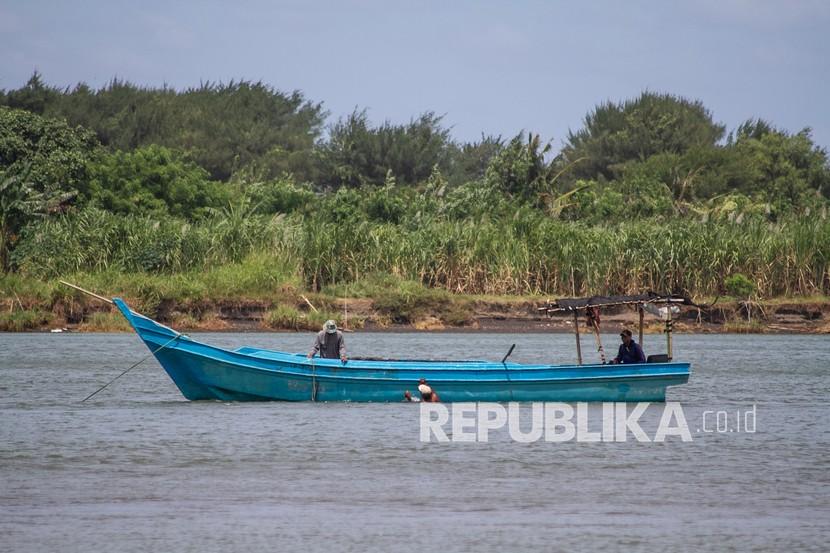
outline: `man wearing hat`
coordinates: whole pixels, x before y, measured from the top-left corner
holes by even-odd
[[[315,354],[319,352],[321,358],[334,359],[339,358],[344,364],[347,360],[345,344],[342,332],[338,330],[335,321],[329,319],[324,325],[322,330],[317,334],[313,349],[308,353],[308,358],[312,358]]]
[[[646,359],[643,351],[639,344],[634,341],[631,330],[626,329],[621,332],[622,345],[620,345],[617,357],[612,360],[612,363],[616,364],[621,363],[625,364],[634,363],[645,363]]]

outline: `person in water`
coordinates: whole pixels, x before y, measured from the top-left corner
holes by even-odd
[[[317,334],[313,348],[308,354],[308,358],[313,358],[314,355],[319,352],[321,358],[332,359],[339,358],[345,364],[347,360],[345,342],[341,331],[337,329],[336,323],[332,320],[328,320],[324,325],[322,330]]]
[[[440,402],[438,395],[426,382],[425,378],[420,378],[418,388],[420,397],[413,396],[409,390],[406,390],[404,394],[404,400],[408,402]]]
[[[612,360],[613,364],[645,363],[647,361],[642,348],[634,341],[631,330],[626,329],[621,332],[622,345],[620,345],[617,357]]]
[[[438,395],[426,382],[425,378],[420,378],[419,381],[418,390],[421,396],[421,400],[424,402],[440,402],[440,399]]]

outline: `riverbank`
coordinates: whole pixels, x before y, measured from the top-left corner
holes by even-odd
[[[301,290],[294,283],[284,282],[267,289],[253,287],[246,293],[243,287],[226,287],[224,296],[198,289],[189,289],[174,277],[166,280],[167,287],[144,280],[109,286],[99,278],[94,291],[123,297],[138,311],[182,331],[311,331],[319,329],[326,319],[335,319],[341,327],[349,330],[386,331],[573,332],[573,320],[568,314],[546,318],[537,310],[548,298],[540,296],[481,296],[452,294],[442,289],[431,289],[410,281],[400,281],[390,285],[352,286],[356,293],[344,297],[347,288],[334,287],[317,293]],[[130,331],[128,325],[113,307],[68,289],[55,282],[26,281],[17,277],[5,276],[0,294],[0,331],[63,331],[96,332]],[[674,327],[677,332],[714,333],[830,333],[830,297],[767,298],[750,304],[729,298],[705,298],[697,300],[713,304],[708,310],[687,309],[676,318]],[[602,310],[602,327],[605,332],[625,327],[637,329],[637,312],[627,306]],[[645,331],[650,334],[663,332],[663,324],[655,317],[646,315]]]

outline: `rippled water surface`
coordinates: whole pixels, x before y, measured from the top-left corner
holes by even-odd
[[[676,358],[693,362],[690,384],[669,390],[669,400],[681,402],[694,440],[685,443],[671,436],[665,443],[515,443],[506,431],[493,433],[489,443],[420,443],[418,406],[406,404],[314,404],[186,402],[154,360],[148,360],[85,404],[80,400],[149,352],[134,335],[0,334],[0,551],[378,551],[585,551],[826,551],[830,528],[830,377],[830,338],[818,336],[676,336]],[[572,335],[429,334],[347,334],[348,347],[353,354],[499,359],[514,341],[518,344],[511,361],[566,363],[574,360]],[[314,337],[310,334],[210,334],[196,337],[220,346],[254,345],[291,351],[306,351]],[[756,405],[757,432],[701,432],[703,411],[727,411],[730,419]],[[646,336],[646,352],[663,345],[658,337]]]

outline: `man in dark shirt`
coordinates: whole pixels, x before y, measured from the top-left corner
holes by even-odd
[[[612,360],[612,364],[624,363],[622,364],[637,363],[645,363],[646,359],[643,351],[639,344],[634,341],[630,330],[626,329],[621,332],[622,345],[620,345],[617,357]]]
[[[344,364],[347,360],[345,344],[342,332],[338,330],[336,324],[333,320],[329,320],[324,325],[323,329],[317,334],[313,348],[308,354],[308,358],[312,358],[317,352],[323,358],[335,359],[339,357]]]

